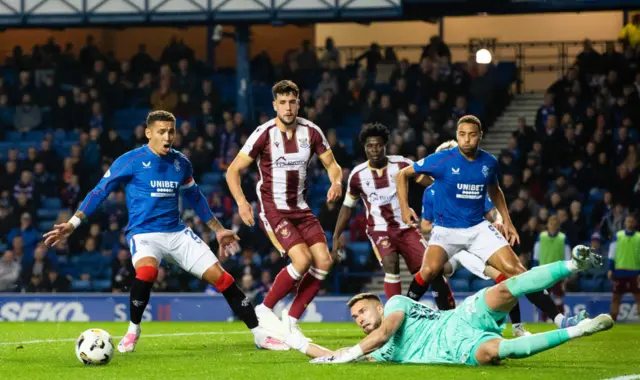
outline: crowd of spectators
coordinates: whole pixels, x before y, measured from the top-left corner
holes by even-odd
[[[626,215],[639,213],[640,193],[638,155],[638,128],[640,121],[640,50],[625,43],[620,53],[613,42],[607,43],[603,52],[596,51],[591,42],[586,40],[582,51],[563,77],[550,86],[534,120],[521,119],[507,147],[499,156],[502,174],[501,185],[510,208],[511,217],[519,231],[522,241],[519,251],[524,262],[530,264],[534,245],[539,233],[545,229],[549,216],[556,215],[561,229],[572,246],[587,243],[607,256],[606,247],[617,231],[624,229]]]
[[[5,64],[0,82],[0,141],[38,141],[30,147],[9,145],[0,170],[0,291],[45,292],[84,291],[126,291],[134,275],[128,248],[122,232],[128,218],[123,188],[112,193],[102,209],[65,241],[49,249],[40,238],[53,224],[67,221],[88,191],[96,184],[114,159],[128,150],[146,143],[143,124],[123,130],[117,115],[120,109],[163,109],[173,112],[178,119],[175,147],[191,159],[199,183],[210,173],[218,173],[217,182],[203,189],[217,218],[242,237],[243,250],[236,257],[220,260],[246,290],[257,297],[269,288],[276,273],[286,264],[261,231],[242,225],[222,176],[253,128],[273,116],[266,112],[243,116],[235,111],[234,99],[223,97],[214,69],[195,60],[192,48],[174,38],[159,57],[150,57],[143,44],[130,60],[118,62],[111,53],[101,51],[90,35],[77,56],[69,43],[63,49],[52,39],[27,54],[17,46]],[[302,84],[300,115],[318,124],[324,130],[346,179],[352,166],[364,160],[364,152],[356,137],[363,122],[381,121],[393,131],[388,153],[419,159],[433,152],[439,143],[455,136],[455,119],[468,112],[468,96],[477,80],[485,77],[488,67],[474,62],[453,65],[447,45],[436,37],[425,47],[419,62],[399,61],[390,47],[384,51],[375,43],[350,66],[340,67],[340,52],[329,38],[319,54],[307,40],[300,48],[287,53],[281,65],[275,65],[265,51],[250,61],[254,84],[270,86],[276,80],[287,78]],[[162,268],[153,289],[157,291],[203,291],[205,286],[177,267],[167,264]],[[336,264],[335,273],[378,270],[373,254],[361,259],[348,254],[346,261]],[[321,199],[312,205],[326,231],[332,232],[340,205],[327,205]],[[215,238],[191,210],[183,210],[183,220],[216,250]],[[351,223],[350,242],[366,242],[364,210],[360,209]],[[316,162],[311,169],[309,182],[323,198],[326,174]],[[366,280],[338,282],[328,279],[325,291],[357,291]],[[256,203],[256,174],[253,170],[243,175],[243,189],[249,201]],[[388,78],[381,78],[375,72],[380,65],[391,65]],[[412,203],[419,208],[421,189],[412,192]],[[523,147],[515,146],[517,157],[528,156]]]

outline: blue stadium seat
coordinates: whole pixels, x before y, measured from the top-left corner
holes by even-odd
[[[5,137],[6,141],[11,142],[18,142],[22,141],[22,133],[15,131],[7,131]]]
[[[463,267],[459,267],[453,275],[452,278],[458,279],[462,279],[468,281],[472,280],[475,277],[470,271]]]
[[[91,289],[91,282],[86,280],[78,280],[74,279],[73,281],[72,279],[71,287],[73,291],[82,292],[90,291]]]
[[[461,279],[453,278],[449,280],[449,284],[452,289],[452,291],[457,292],[466,292],[470,291],[469,281],[466,279]]]
[[[211,185],[220,184],[223,179],[222,177],[222,173],[218,172],[209,172],[203,174],[200,180],[201,184],[206,184]]]
[[[323,231],[325,232],[325,236],[329,245],[331,246],[333,237],[333,235],[332,231]]]
[[[50,231],[55,223],[55,221],[51,220],[45,220],[47,221],[42,221],[38,223],[38,227],[39,231],[43,232]]]
[[[367,262],[371,253],[371,246],[369,242],[352,242],[347,245],[349,249],[353,250],[354,256],[354,261],[360,265],[365,265]]]
[[[43,208],[55,209],[59,209],[62,208],[62,204],[60,199],[58,198],[44,198],[42,205]]]
[[[46,208],[42,208],[37,210],[37,216],[43,220],[56,219],[58,215],[59,211],[59,209]]]
[[[69,131],[67,134],[66,140],[69,141],[75,142],[79,141],[79,133],[75,131]]]
[[[358,114],[349,114],[351,115],[346,115],[343,120],[343,124],[347,127],[355,131],[354,132],[354,133],[358,133],[360,131],[362,123],[363,122],[361,116]]]
[[[214,185],[206,184],[200,184],[199,187],[200,191],[206,196],[210,195],[214,190]]]
[[[489,287],[495,284],[492,280],[485,280],[478,278],[476,278],[471,281],[471,290],[474,291],[478,291],[484,288]]]
[[[111,280],[93,280],[93,289],[99,291],[108,291],[111,287]]]
[[[602,286],[600,290],[604,292],[611,293],[612,291],[612,284],[610,280],[606,278],[602,281]]]
[[[40,143],[44,138],[45,136],[45,132],[41,131],[29,131],[31,132],[27,132],[24,136],[24,140],[27,141],[36,142]]]

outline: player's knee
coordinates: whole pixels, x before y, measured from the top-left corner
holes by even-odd
[[[156,279],[158,274],[158,269],[152,266],[142,266],[136,269],[136,279],[138,279],[145,282],[151,283],[155,282]]]
[[[313,266],[317,269],[318,269],[325,271],[330,271],[333,265],[333,258],[332,260],[330,253],[329,255],[327,251],[327,255],[323,255],[323,257],[315,259],[314,261],[315,261]]]
[[[302,250],[302,249],[292,254],[290,253],[289,255],[291,259],[293,267],[300,273],[306,273],[310,267],[312,262],[312,258],[311,254],[308,250]]]
[[[390,273],[394,274],[399,273],[398,262],[398,261],[397,257],[393,256],[386,256],[382,258],[382,265],[385,273]]]
[[[509,278],[514,277],[527,271],[526,270],[522,265],[521,265],[519,261],[515,263],[506,263],[503,265],[502,272],[505,276]]]
[[[477,362],[481,365],[486,365],[497,364],[500,362],[499,351],[500,339],[494,339],[484,343],[476,350],[475,354],[475,358]]]
[[[420,270],[420,274],[424,281],[426,282],[430,282],[439,272],[427,265],[424,265]]]

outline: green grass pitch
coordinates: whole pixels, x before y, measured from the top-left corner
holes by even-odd
[[[99,322],[95,323],[4,323],[0,324],[0,379],[46,379],[53,380],[76,379],[225,379],[295,380],[310,379],[347,379],[351,380],[368,379],[471,379],[510,380],[531,379],[578,380],[605,379],[625,375],[640,374],[640,327],[636,325],[617,325],[610,331],[572,341],[560,347],[524,360],[508,360],[495,367],[438,366],[361,363],[322,366],[309,364],[307,358],[296,351],[276,352],[257,350],[253,344],[252,335],[239,323],[211,323],[157,322],[143,323],[143,334],[135,352],[131,354],[116,353],[111,363],[103,367],[86,367],[76,359],[74,351],[75,338],[84,330],[95,327],[104,329],[113,335],[115,345],[127,327],[126,323]],[[346,323],[315,323],[302,325],[303,332],[317,343],[328,348],[337,348],[354,345],[363,336],[355,325]],[[534,333],[554,328],[551,324],[529,324],[528,328]],[[510,327],[504,333],[510,338]]]

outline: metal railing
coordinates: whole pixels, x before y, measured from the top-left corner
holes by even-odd
[[[534,41],[530,42],[497,42],[492,44],[492,53],[494,62],[505,61],[515,62],[518,70],[517,93],[528,92],[538,92],[546,90],[553,82],[563,76],[567,69],[574,63],[577,56],[582,50],[583,41]],[[411,62],[418,62],[420,58],[424,45],[391,45],[381,46],[382,50],[389,46],[393,48],[399,60],[406,58]],[[453,62],[466,62],[475,55],[471,52],[478,43],[448,44],[451,51]],[[370,46],[338,46],[342,65],[354,64],[356,58],[366,51]],[[600,52],[604,52],[605,43],[614,41],[600,40],[602,41],[592,41],[595,49]],[[324,48],[318,48],[319,57],[322,57]]]

